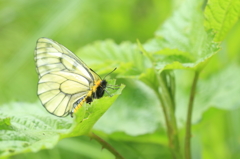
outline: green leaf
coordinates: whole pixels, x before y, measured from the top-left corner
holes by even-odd
[[[202,113],[209,109],[211,107],[215,107],[230,110],[235,109],[240,107],[240,102],[239,98],[240,94],[240,87],[239,83],[240,79],[240,73],[239,75],[240,70],[239,66],[235,64],[231,64],[233,65],[228,66],[223,70],[215,73],[211,77],[199,80],[194,104],[193,117],[192,122],[195,123],[201,119]],[[177,113],[179,125],[183,125],[185,122],[185,116],[188,101],[187,100],[190,92],[185,90],[190,90],[188,83],[192,80],[191,76],[181,73],[180,72],[179,76],[177,85],[179,86],[177,90]],[[187,79],[183,77],[190,77]]]
[[[136,45],[128,42],[124,42],[118,45],[111,40],[107,40],[102,42],[99,41],[84,47],[80,49],[77,53],[89,66],[97,72],[101,74],[105,74],[110,71],[117,66],[119,66],[117,70],[113,73],[119,78],[123,78],[126,80],[119,80],[127,86],[121,96],[106,113],[96,124],[94,127],[95,130],[99,130],[109,134],[115,132],[123,132],[129,135],[133,135],[134,136],[142,134],[151,133],[155,131],[159,127],[162,117],[158,118],[157,116],[161,113],[161,109],[159,103],[153,91],[147,87],[141,82],[137,80],[144,72],[148,70],[147,68],[151,66],[148,60],[137,47]]]
[[[0,119],[0,126],[2,129],[9,130],[13,130],[12,126],[11,125],[11,119],[9,118],[3,118],[5,119]]]
[[[109,72],[115,68],[115,67],[119,67],[118,68],[114,73],[118,74],[118,77],[125,77],[134,78],[140,75],[147,66],[147,63],[140,51],[136,46],[136,45],[129,42],[124,42],[118,45],[113,41],[111,40],[108,40],[104,41],[98,41],[92,44],[90,44],[78,50],[76,53],[81,59],[85,61],[85,63],[99,74],[105,74]]]
[[[148,87],[141,82],[137,80],[130,79],[126,80],[121,80],[121,83],[125,83],[126,87],[121,95],[112,106],[100,120],[94,125],[94,129],[102,131],[109,134],[116,132],[123,132],[129,135],[135,136],[145,134],[152,133],[156,131],[161,126],[161,122],[163,122],[163,116],[161,110],[160,103],[157,98],[154,92]]]
[[[239,75],[240,70],[239,65],[233,63],[222,70],[218,73],[206,80],[204,80],[200,83],[199,84],[199,88],[201,88],[198,93],[197,95],[199,96],[198,100],[199,106],[197,107],[205,107],[202,105],[207,105],[223,109],[227,109],[229,110],[234,109],[240,107],[240,102],[239,98],[240,94],[240,87],[239,83],[240,79],[240,73]]]
[[[11,104],[6,104],[0,107],[1,120],[9,120],[10,122],[8,125],[12,127],[11,129],[7,128],[3,125],[1,125],[0,130],[0,155],[1,157],[5,156],[9,156],[17,153],[21,153],[30,151],[35,152],[41,149],[47,148],[51,148],[58,142],[59,138],[59,133],[64,132],[71,127],[72,121],[67,118],[59,118],[49,114],[44,109],[40,104],[15,103],[9,103]]]
[[[239,143],[238,139],[240,130],[239,127],[240,118],[239,117],[239,113],[240,109],[239,108],[231,110],[226,110],[215,108],[210,108],[210,109],[206,111],[203,115],[203,119],[199,122],[199,124],[193,126],[193,130],[192,133],[196,136],[198,141],[194,143],[197,147],[201,148],[201,155],[204,159],[207,158],[211,159],[212,158],[239,158],[240,153],[239,150]]]
[[[238,0],[209,0],[207,5],[205,9],[205,19],[206,17],[205,23],[206,29],[211,30],[216,34],[214,38],[214,41],[218,41],[216,42],[222,41],[230,30],[239,19],[240,13],[240,1]]]
[[[159,87],[158,82],[158,78],[157,80],[156,74],[154,70],[155,69],[148,69],[146,72],[142,73],[140,77],[139,76],[139,80],[140,80],[152,89],[156,91],[154,92],[157,92]]]
[[[201,3],[198,1],[190,0],[186,0],[173,14],[155,33],[155,37],[145,44],[144,43],[144,48],[147,52],[151,52],[155,58],[156,68],[159,69],[184,69],[201,70],[204,65],[206,65],[207,61],[219,50],[219,44],[212,41],[215,36],[210,32],[205,31],[203,23],[204,21],[201,9]]]
[[[70,131],[65,134],[62,135],[62,138],[68,137],[84,135],[88,134],[91,129],[93,126],[99,119],[109,108],[114,102],[121,93],[121,92],[124,87],[124,85],[121,85],[119,89],[113,93],[109,89],[109,93],[111,93],[112,97],[106,96],[102,98],[95,100],[94,100],[90,106],[86,106],[88,105],[86,103],[84,108],[83,106],[83,110],[79,110],[76,114],[76,118]],[[110,83],[109,81],[109,84],[113,84],[115,83]]]
[[[124,141],[127,142],[143,143],[150,143],[163,145],[167,147],[168,143],[168,139],[166,137],[166,132],[163,128],[152,133],[147,133],[142,135],[134,136],[129,135],[124,133],[125,132],[117,132],[110,134],[106,134],[100,131],[95,130],[94,133],[96,132],[98,134],[102,137],[109,138],[117,141],[118,140]]]
[[[106,96],[100,99],[94,100],[90,106],[85,104],[80,108],[76,114],[74,114],[75,118],[74,121],[71,117],[61,118],[57,117],[50,114],[45,111],[43,107],[39,104],[16,103],[6,104],[0,107],[0,114],[1,118],[0,123],[0,157],[13,155],[14,154],[32,151],[32,152],[36,152],[42,149],[47,149],[52,148],[56,145],[59,140],[63,138],[83,135],[87,134],[96,122],[107,110],[113,103],[120,94],[124,86],[120,86],[120,87],[116,92],[111,92],[113,96],[109,97]]]
[[[187,53],[183,53],[180,51],[175,52],[175,50],[173,50],[173,54],[168,54],[168,50],[163,50],[163,54],[156,53],[155,56],[157,60],[158,58],[160,62],[157,63],[156,68],[157,69],[161,70],[163,69],[167,70],[168,69],[172,70],[177,69],[181,69],[194,70],[199,71],[197,70],[202,70],[203,68],[208,62],[216,53],[217,52],[213,52],[213,53],[203,57],[196,59],[198,60],[193,60],[192,56],[189,56],[191,55]]]

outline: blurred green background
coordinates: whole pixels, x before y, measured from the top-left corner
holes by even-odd
[[[137,37],[143,42],[152,37],[154,32],[161,23],[170,15],[171,5],[171,1],[161,2],[154,0],[148,1],[140,0],[122,1],[112,0],[87,1],[81,0],[71,1],[55,0],[50,2],[45,0],[37,1],[32,1],[21,0],[17,1],[0,1],[0,8],[1,32],[0,41],[1,46],[0,63],[1,80],[0,83],[1,93],[0,104],[11,100],[36,102],[37,75],[35,70],[34,57],[34,50],[37,39],[41,37],[48,37],[62,44],[74,52],[79,48],[87,44],[98,40],[102,40],[110,38],[119,43],[123,41],[129,41],[136,42]]]
[[[77,0],[73,1],[55,0],[51,1],[43,0],[30,1],[24,0],[16,1],[0,1],[0,44],[1,48],[0,59],[0,104],[16,101],[33,102],[37,101],[37,94],[36,96],[38,76],[35,70],[34,57],[34,50],[36,42],[39,37],[48,37],[62,44],[74,52],[83,46],[98,40],[112,39],[117,43],[127,41],[136,42],[137,38],[143,43],[154,36],[155,30],[171,15],[174,8],[181,1],[137,0],[101,0],[95,1]],[[199,124],[194,126],[193,130],[197,136],[194,140],[193,151],[195,155],[204,158],[240,158],[239,151],[240,136],[239,133],[240,112],[239,108],[232,110],[221,110],[216,108],[212,108],[204,114],[203,119]],[[86,137],[78,137],[61,141],[53,150],[46,150],[36,153],[30,153],[14,156],[13,158],[73,158],[114,158],[107,150],[101,150],[101,146],[97,142],[93,141]],[[238,22],[228,35],[222,45],[222,49],[206,68],[206,72],[212,72],[220,70],[234,61],[238,63],[240,58],[239,54],[240,50],[239,40],[240,30],[240,23]],[[149,158],[161,157],[162,152],[164,157],[166,151],[167,155],[169,151],[157,144],[143,144],[131,142],[122,142],[110,139],[108,141],[117,149],[121,152],[128,153],[130,158],[134,158],[137,156],[131,156],[131,151],[144,153]],[[87,63],[89,62],[82,59]]]

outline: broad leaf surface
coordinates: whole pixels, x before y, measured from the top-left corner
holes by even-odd
[[[117,74],[119,78],[120,77],[136,78],[138,76],[145,70],[148,65],[147,61],[145,60],[137,46],[138,45],[128,42],[124,42],[118,45],[112,40],[107,40],[103,41],[98,41],[90,45],[88,45],[78,50],[76,53],[82,59],[94,70],[103,76],[112,71],[115,67],[119,68],[112,74]]]
[[[9,156],[18,153],[26,152],[30,151],[35,152],[41,149],[48,149],[54,147],[59,140],[63,138],[84,135],[86,135],[97,121],[107,110],[114,102],[121,92],[124,86],[121,86],[117,91],[111,92],[113,96],[111,97],[104,97],[100,99],[94,101],[91,105],[85,104],[81,107],[75,115],[74,113],[74,118],[69,117],[63,118],[56,117],[52,115],[45,111],[41,104],[14,103],[6,104],[0,107],[1,120],[0,121],[0,156]]]
[[[145,44],[143,46],[146,51],[151,53],[155,60],[157,70],[158,69],[188,69],[197,70],[201,69],[207,63],[209,58],[215,54],[219,49],[219,44],[212,41],[215,35],[210,32],[205,31],[204,24],[203,26],[204,20],[202,13],[201,8],[202,3],[195,1],[190,0],[186,0],[173,14],[156,32],[155,37]]]

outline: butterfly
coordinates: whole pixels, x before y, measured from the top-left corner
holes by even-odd
[[[82,106],[84,102],[91,103],[95,99],[101,98],[104,94],[106,90],[107,85],[107,81],[105,79],[101,79],[101,77],[91,69],[80,59],[73,53],[65,47],[57,42],[47,38],[39,38],[36,45],[35,51],[35,55],[36,69],[39,76],[38,89],[37,93],[40,100],[42,104],[46,109],[50,113],[57,116],[62,117],[66,116],[71,114],[72,118],[74,113]],[[117,69],[115,68],[112,72]]]

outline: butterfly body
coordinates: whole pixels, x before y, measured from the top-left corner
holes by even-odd
[[[107,86],[107,82],[104,78],[103,81],[92,69],[88,68],[86,64],[64,46],[50,39],[45,38],[38,39],[35,51],[35,56],[36,68],[39,76],[38,91],[38,95],[40,100],[42,104],[46,109],[50,113],[60,117],[75,113],[83,104],[84,102],[91,103],[95,99],[101,98],[104,94],[105,90]]]
[[[82,105],[85,102],[89,104],[94,100],[92,99],[98,99],[102,97],[104,95],[105,89],[107,85],[107,81],[105,80],[98,80],[98,82],[97,80],[92,88],[92,90],[88,92],[88,94],[84,97],[80,99],[76,103],[76,107],[74,107],[73,112],[72,110],[71,115],[77,111]]]

